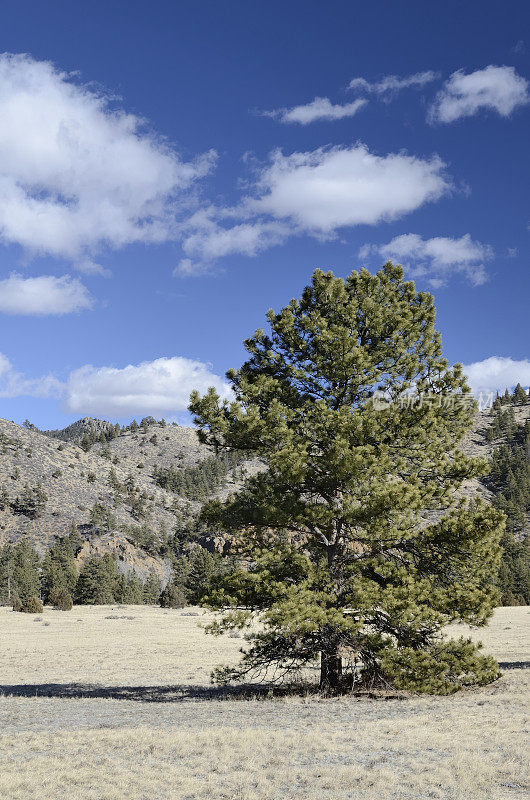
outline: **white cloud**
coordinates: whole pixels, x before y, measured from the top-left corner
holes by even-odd
[[[62,384],[52,376],[44,376],[34,379],[28,378],[16,371],[9,360],[4,354],[0,353],[0,397],[7,398],[12,398],[20,396],[47,397],[60,395],[62,388]]]
[[[439,78],[439,73],[430,70],[401,77],[394,75],[389,75],[376,82],[370,82],[363,78],[355,78],[350,81],[348,88],[352,90],[373,93],[387,100],[400,91],[408,88],[419,89]]]
[[[425,203],[435,201],[451,190],[451,182],[444,172],[444,163],[436,156],[425,159],[401,153],[378,156],[371,153],[364,144],[322,148],[309,152],[296,152],[286,157],[278,150],[273,152],[267,165],[257,169],[257,175],[251,192],[232,208],[210,206],[194,213],[184,226],[183,249],[186,256],[174,271],[174,275],[202,274],[213,259],[238,254],[254,256],[268,248],[283,243],[288,237],[305,233],[320,239],[335,238],[339,229],[365,224],[371,225],[396,219],[419,208]]]
[[[427,202],[437,200],[450,189],[450,183],[443,173],[444,163],[436,156],[427,160],[401,153],[378,156],[371,153],[365,145],[357,144],[349,147],[320,148],[311,152],[297,152],[285,157],[280,151],[273,152],[270,164],[260,174],[257,186],[257,198],[245,200],[247,208],[257,213],[268,214],[279,220],[288,220],[293,227],[319,236],[334,234],[337,229],[363,224],[371,225],[396,219],[415,210]]]
[[[482,285],[488,278],[483,262],[493,258],[493,249],[488,245],[475,241],[467,234],[459,238],[439,237],[424,240],[418,234],[403,234],[382,245],[364,245],[359,252],[359,258],[364,259],[375,253],[385,260],[397,261],[410,268],[413,277],[428,276],[432,286],[436,288],[444,285],[450,274],[456,272],[464,273],[473,285]]]
[[[467,74],[460,70],[452,74],[436,97],[427,117],[431,122],[450,123],[461,118],[475,115],[482,109],[492,110],[507,118],[518,106],[526,104],[530,101],[529,86],[528,81],[516,73],[514,67],[490,65],[483,69]]]
[[[104,246],[117,248],[136,242],[161,242],[175,237],[176,214],[188,200],[186,192],[194,181],[209,171],[215,155],[211,152],[191,163],[182,161],[169,145],[147,130],[143,120],[121,110],[115,110],[108,97],[76,82],[72,76],[57,70],[51,63],[37,61],[26,55],[2,54],[0,61],[0,239],[7,244],[16,243],[31,252],[66,258],[94,271],[91,254]]]
[[[475,393],[482,392],[497,392],[502,393],[506,388],[513,389],[518,382],[525,388],[530,386],[530,359],[515,360],[509,357],[492,356],[483,360],[462,366],[465,374],[467,375],[470,386]]]
[[[169,414],[183,411],[187,408],[191,391],[196,389],[203,393],[213,385],[222,396],[229,396],[229,386],[222,378],[213,373],[206,363],[181,357],[170,357],[128,366],[123,368],[83,366],[70,374],[65,386],[64,407],[66,412],[111,417],[119,417],[134,414]]]
[[[210,207],[207,211],[195,214],[188,223],[188,233],[183,243],[183,248],[186,255],[199,259],[201,263],[208,263],[215,259],[230,255],[239,255],[254,256],[272,246],[283,243],[290,233],[290,227],[284,223],[273,220],[256,219],[235,224],[225,228],[215,217],[224,218],[231,215],[225,210],[220,211]],[[180,273],[190,274],[193,268],[190,259],[184,259],[179,266]],[[231,216],[246,215],[245,208],[232,209]]]
[[[67,275],[58,278],[53,276],[45,276],[25,278],[19,274],[13,272],[9,278],[0,281],[0,313],[15,315],[62,315],[91,308],[93,301],[86,287],[77,279],[73,279]]]
[[[275,110],[271,112],[265,112],[263,116],[270,116],[284,123],[298,123],[304,125],[317,121],[322,120],[328,121],[341,119],[354,116],[358,111],[366,105],[368,101],[364,99],[359,99],[347,104],[332,104],[328,98],[324,97],[316,97],[313,101],[304,105],[300,105],[290,108],[284,108]]]

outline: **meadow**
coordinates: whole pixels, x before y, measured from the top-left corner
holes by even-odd
[[[446,800],[522,800],[528,796],[528,730],[530,607],[498,608],[488,627],[469,633],[500,661],[504,677],[488,687],[466,690],[450,697],[322,698],[317,695],[277,697],[220,691],[210,686],[209,675],[213,666],[237,659],[241,638],[207,636],[200,626],[209,618],[198,609],[171,610],[142,606],[82,606],[65,613],[48,609],[40,616],[13,613],[0,607],[0,797],[9,800],[184,800],[346,800],[382,800],[442,798]],[[469,632],[458,625],[451,633]]]

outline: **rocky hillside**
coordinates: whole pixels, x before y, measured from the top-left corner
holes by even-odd
[[[153,422],[133,432],[126,430],[108,442],[95,442],[87,452],[79,444],[86,433],[107,432],[109,423],[86,419],[73,424],[63,431],[43,432],[0,419],[0,489],[3,499],[0,503],[0,545],[27,537],[41,554],[58,537],[65,536],[74,521],[86,542],[80,558],[110,550],[116,551],[125,570],[134,568],[143,579],[151,569],[164,578],[169,567],[133,544],[131,533],[143,527],[157,534],[160,530],[171,531],[175,524],[175,513],[182,509],[195,514],[201,503],[160,487],[153,478],[154,469],[171,469],[177,474],[199,467],[213,457],[211,450],[200,444],[194,429]],[[214,495],[223,496],[233,489],[241,470],[221,469],[227,474],[217,479]],[[27,504],[27,488],[41,487],[45,501]],[[24,513],[26,504],[29,514]]]
[[[208,496],[224,496],[240,484],[243,469],[248,473],[260,468],[256,461],[234,466],[219,462],[209,448],[199,443],[195,430],[149,419],[130,430],[117,431],[111,423],[85,418],[60,431],[39,431],[32,426],[24,428],[0,418],[0,545],[27,537],[41,554],[59,537],[64,536],[75,521],[85,542],[79,558],[111,551],[116,552],[121,570],[126,572],[134,569],[143,580],[151,570],[164,580],[169,575],[169,564],[140,548],[135,531],[147,531],[156,537],[161,531],[172,532],[179,511],[194,515]],[[488,432],[494,417],[494,411],[478,413],[474,426],[463,443],[466,454],[489,456],[503,441],[502,435],[492,439]],[[466,490],[467,495],[478,493],[489,499],[490,494],[486,484],[471,481]],[[520,424],[530,417],[530,404],[514,407],[515,421]],[[165,482],[157,478],[161,473],[172,479]],[[33,497],[30,490],[40,487]]]

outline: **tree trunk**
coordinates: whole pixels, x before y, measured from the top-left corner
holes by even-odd
[[[342,675],[342,658],[335,649],[331,652],[321,651],[320,689],[324,691],[335,691],[339,689]]]

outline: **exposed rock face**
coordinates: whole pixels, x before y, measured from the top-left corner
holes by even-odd
[[[109,552],[115,555],[118,571],[129,576],[133,572],[144,581],[150,573],[154,573],[163,586],[171,578],[171,568],[169,562],[154,558],[140,548],[136,547],[117,533],[108,533],[106,534],[96,534],[87,539],[77,557],[77,562],[81,566],[87,558],[94,556],[101,556]]]

